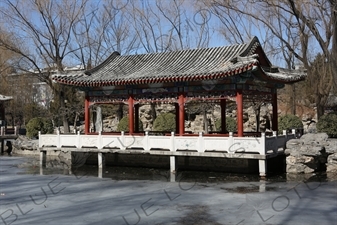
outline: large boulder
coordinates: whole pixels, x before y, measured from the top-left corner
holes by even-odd
[[[31,139],[25,136],[20,135],[16,140],[12,142],[14,148],[18,150],[28,150],[33,151],[38,149],[38,140],[36,139]]]
[[[333,154],[328,156],[327,162],[327,166],[326,171],[329,173],[336,173],[337,175],[337,153],[335,153]]]
[[[337,173],[337,140],[329,139],[327,134],[323,133],[316,133],[318,134],[309,133],[304,135],[299,139],[294,139],[290,140],[286,143],[286,147],[285,154],[287,155],[286,162],[287,165],[286,168],[287,173],[293,173],[297,174],[304,173],[311,173],[324,170],[326,168],[327,172]]]

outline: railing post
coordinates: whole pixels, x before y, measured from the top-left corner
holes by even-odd
[[[146,131],[145,134],[144,143],[144,147],[143,147],[145,151],[149,151],[150,150],[149,145],[149,137],[148,133],[150,132]]]
[[[277,131],[273,131],[273,135],[275,138],[275,140],[273,146],[273,152],[276,153],[277,153],[278,149],[278,144],[277,135]]]
[[[17,135],[18,134],[17,129],[18,131],[17,126],[15,126],[14,129],[14,135]]]
[[[283,130],[283,133],[285,142],[289,141],[288,140],[288,135],[286,130]],[[283,143],[284,145],[285,147],[285,143]]]
[[[260,154],[262,155],[266,155],[266,137],[264,132],[262,132],[261,135],[261,146],[262,144]]]
[[[233,136],[233,132],[229,132],[228,144],[229,146],[227,152],[230,153],[235,153],[231,151],[232,145],[233,147],[234,140]]]
[[[3,136],[4,134],[4,127],[1,127],[0,130],[0,135]]]
[[[76,146],[77,148],[81,148],[81,140],[80,131],[77,132],[77,137]]]
[[[57,148],[61,148],[61,139],[60,132],[61,131],[57,130],[57,142],[56,146]]]
[[[198,143],[199,141],[198,150],[197,148],[198,152],[204,152],[205,150],[204,139],[203,134],[204,133],[200,132],[199,133],[198,141],[199,139]]]
[[[170,151],[175,151],[175,133],[173,132],[171,132],[171,142]]]
[[[41,138],[41,132],[39,130],[38,134],[39,144],[39,145],[37,146],[42,147]]]
[[[120,148],[121,150],[125,150],[126,148],[125,144],[125,140],[124,131],[121,131],[121,138],[120,143],[121,147]]]

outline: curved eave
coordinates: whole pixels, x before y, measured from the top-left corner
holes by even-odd
[[[13,99],[13,97],[11,96],[0,95],[0,102],[3,101],[8,101]]]
[[[114,86],[132,85],[143,84],[160,83],[179,82],[183,82],[203,80],[211,80],[220,79],[226,77],[234,76],[241,73],[252,70],[258,63],[257,61],[253,61],[242,65],[240,67],[234,68],[229,70],[206,74],[182,75],[176,75],[164,77],[156,77],[136,79],[107,80],[91,80],[87,79],[85,80],[81,80],[77,79],[84,75],[80,74],[77,76],[72,76],[70,77],[66,75],[53,75],[52,80],[58,83],[75,86],[82,87],[91,87]]]
[[[258,70],[258,74],[259,74],[261,79],[268,81],[271,81],[276,83],[289,84],[294,83],[305,80],[305,79],[307,75],[305,72],[301,71],[294,71],[278,69],[278,72],[268,72],[264,71],[261,67]]]

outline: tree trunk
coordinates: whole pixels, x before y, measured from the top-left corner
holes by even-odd
[[[325,102],[324,97],[318,94],[316,94],[316,103],[317,117],[318,121],[321,117],[322,115],[323,117],[325,110],[325,106],[326,100]]]
[[[203,109],[203,116],[204,126],[205,134],[208,134],[209,133],[208,126],[207,112],[206,108],[204,111]]]
[[[156,110],[155,106],[157,105],[155,103],[151,103],[150,106],[151,106],[151,110],[150,113],[151,111],[152,123],[153,123],[157,117]]]
[[[76,133],[76,126],[79,115],[80,114],[76,112],[75,114],[74,123],[73,128],[74,126],[74,133]]]
[[[64,133],[69,133],[69,125],[67,117],[65,112],[62,112],[62,118]],[[63,90],[62,92],[61,90],[60,99],[60,108],[64,110],[66,109],[64,94]]]
[[[261,105],[259,104],[257,108],[254,107],[256,119],[256,132],[259,132],[260,128],[260,115]]]
[[[123,104],[119,104],[118,107],[117,113],[118,121],[120,121],[123,117]]]
[[[295,84],[291,84],[292,95],[291,102],[291,109],[292,107],[291,112],[293,115],[296,115],[296,93]]]

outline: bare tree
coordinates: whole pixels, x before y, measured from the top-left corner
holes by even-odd
[[[313,79],[320,80],[314,85],[321,85],[313,91],[321,90],[321,92],[315,92],[316,98],[316,104],[318,117],[324,114],[324,108],[327,98],[331,92],[333,82],[336,86],[336,81],[332,82],[331,76],[336,78],[337,69],[336,66],[336,49],[337,41],[336,32],[337,24],[336,20],[337,16],[336,10],[337,4],[335,0],[311,1],[300,1],[288,0],[272,1],[264,0],[258,1],[252,0],[248,1],[240,0],[233,1],[205,0],[212,12],[220,18],[222,22],[228,26],[236,23],[227,18],[228,13],[232,17],[243,17],[247,24],[242,26],[263,27],[264,30],[271,33],[279,45],[286,49],[289,55],[293,55],[297,61],[302,63],[309,73],[309,79]],[[311,69],[313,60],[319,52],[323,57],[331,68],[332,73],[328,76],[319,74],[313,74]],[[239,35],[239,32],[233,32],[234,35]]]
[[[122,54],[130,54],[136,49],[138,38],[130,25],[127,17],[128,15],[125,8],[129,2],[104,0],[103,1],[92,4],[87,8],[83,8],[80,15],[80,19],[75,23],[72,29],[75,42],[72,43],[71,47],[74,51],[74,55],[81,63],[85,69],[89,69],[92,67],[97,65],[106,59],[112,52],[116,51]]]
[[[5,0],[0,10],[3,15],[0,23],[5,25],[0,30],[6,29],[14,40],[12,43],[8,42],[4,39],[0,38],[0,45],[8,50],[20,55],[21,61],[15,66],[20,70],[30,74],[33,70],[36,76],[42,81],[47,83],[54,91],[54,95],[59,96],[60,106],[65,107],[65,101],[67,98],[64,93],[64,88],[54,86],[50,79],[50,75],[52,71],[64,72],[64,61],[76,50],[69,48],[72,41],[72,29],[75,23],[79,20],[79,16],[82,10],[86,6],[87,0],[64,1],[40,0],[28,0],[24,2],[16,0]],[[68,132],[68,122],[66,117],[62,118],[65,132]]]
[[[139,41],[139,48],[149,53],[156,52],[161,52],[203,47],[208,47],[210,43],[211,31],[208,21],[210,16],[208,10],[202,10],[201,5],[193,4],[187,0],[159,1],[145,0],[143,1],[130,1],[127,7],[129,21],[135,31]]]

